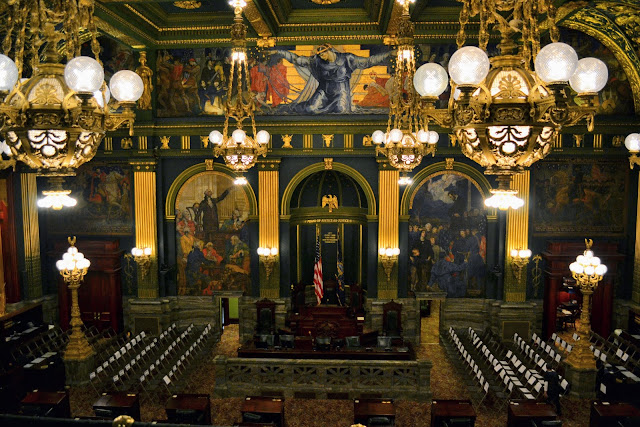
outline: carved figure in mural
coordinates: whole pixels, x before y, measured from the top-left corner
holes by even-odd
[[[218,203],[225,199],[230,192],[231,188],[227,188],[219,197],[213,197],[213,193],[209,188],[205,191],[203,200],[200,202],[199,207],[198,215],[201,215],[204,237],[204,241],[213,241],[215,234],[219,231],[220,227],[218,214],[217,203]]]
[[[206,261],[206,259],[202,250],[202,241],[196,240],[193,245],[193,248],[187,256],[186,269],[186,279],[192,287],[195,287],[197,294],[201,294],[202,289],[208,285],[208,276],[202,272],[201,268]]]
[[[271,102],[271,107],[277,107],[282,103],[287,102],[290,89],[290,85],[287,79],[287,69],[283,62],[283,58],[277,58],[277,62],[273,66],[269,67],[268,74],[268,81],[269,83],[267,91],[267,100]]]
[[[200,107],[202,111],[208,114],[223,114],[222,98],[224,90],[225,77],[222,64],[219,62],[214,62],[213,58],[208,58],[200,77],[200,82],[198,91],[200,102]]]
[[[199,88],[198,83],[200,75],[201,67],[194,58],[190,58],[187,64],[183,67],[182,86],[184,90],[185,96],[188,101],[188,111],[190,107],[197,110],[200,104],[200,101],[198,93]]]
[[[266,100],[267,100],[268,76],[267,77],[268,71],[265,61],[256,62],[254,58],[250,58],[250,65],[249,73],[250,79],[250,89],[255,95],[255,100],[260,107],[268,107]]]
[[[369,72],[370,81],[363,87],[367,92],[365,96],[358,104],[361,107],[389,107],[389,93],[393,82],[389,77],[385,78],[380,77],[373,71]]]
[[[250,262],[249,253],[249,248],[247,244],[240,240],[240,238],[236,235],[232,235],[230,241],[230,245],[227,251],[227,267],[236,271],[249,273],[249,260]]]
[[[147,66],[147,62],[146,51],[141,51],[139,60],[140,64],[136,69],[136,73],[141,77],[144,85],[143,93],[138,101],[138,109],[143,110],[148,110],[152,109],[151,100],[151,94],[153,90],[152,78],[153,72],[150,67]]]
[[[171,74],[173,67],[172,63],[173,59],[172,55],[165,51],[162,51],[158,53],[156,68],[158,73],[157,80],[158,95],[157,98],[158,106],[164,110],[169,110],[169,90],[171,83]]]
[[[182,78],[183,78],[184,65],[179,58],[174,58],[170,74],[170,83],[168,97],[170,108],[172,112],[176,113],[180,111],[190,111],[190,104],[184,87]],[[180,109],[176,101],[180,101],[182,104]]]
[[[340,52],[328,44],[322,44],[316,48],[314,54],[307,57],[283,50],[275,50],[269,51],[270,55],[283,58],[297,67],[298,72],[307,80],[305,87],[294,103],[290,104],[291,111],[306,114],[350,113],[353,109],[351,90],[351,74],[356,70],[369,68],[382,63],[387,59],[391,52],[364,57],[357,56],[353,54]]]
[[[188,258],[195,244],[196,239],[190,227],[185,226],[180,234],[180,239],[178,265],[178,295],[185,295],[187,291],[187,285],[186,270]]]

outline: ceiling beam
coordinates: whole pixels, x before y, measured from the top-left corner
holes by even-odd
[[[244,10],[244,14],[247,19],[255,31],[259,36],[264,38],[271,37],[275,34],[275,29],[268,22],[263,15],[261,10],[255,0],[249,0]]]

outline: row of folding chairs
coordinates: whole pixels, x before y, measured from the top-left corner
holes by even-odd
[[[531,339],[531,344],[516,333],[514,335],[514,344],[526,358],[529,361],[540,369],[546,369],[551,365],[554,369],[558,367],[562,358],[562,354],[557,351],[554,347],[541,340],[541,338],[534,333]]]
[[[613,335],[609,337],[609,340],[605,340],[595,332],[592,332],[591,339],[592,343],[590,347],[595,357],[603,362],[615,365],[624,366],[626,370],[636,371],[640,370],[639,362],[636,359],[636,355],[632,348],[626,346],[617,336]]]
[[[65,347],[69,337],[70,331],[64,332],[60,327],[50,325],[48,330],[42,333],[33,339],[19,346],[19,347],[12,351],[11,355],[14,361],[21,365],[41,356],[46,353],[53,352],[58,353]]]
[[[480,386],[478,387],[469,387],[472,402],[478,410],[483,405],[489,393],[490,385],[480,368],[457,335],[454,329],[450,326],[449,331],[450,337],[454,343],[458,351],[460,357],[466,364],[466,370],[468,374],[472,374],[475,382]]]

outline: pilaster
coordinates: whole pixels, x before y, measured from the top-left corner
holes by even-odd
[[[22,217],[24,248],[26,279],[25,287],[26,289],[26,299],[31,300],[42,297],[42,288],[41,265],[37,198],[37,190],[36,175],[33,173],[21,173]]]
[[[159,294],[158,273],[157,223],[156,218],[156,174],[154,161],[137,161],[131,162],[134,172],[135,208],[135,220],[136,248],[151,248],[150,267],[147,273],[139,266],[137,270],[138,288],[138,298],[157,298]]]
[[[379,178],[379,197],[380,203],[378,243],[378,248],[395,248],[399,247],[399,171],[391,167],[386,163],[380,163]],[[378,253],[378,299],[393,299],[397,298],[398,292],[398,267],[397,259],[392,267],[389,276],[385,271],[381,257]]]
[[[524,205],[518,209],[509,209],[507,213],[507,222],[505,260],[505,272],[506,270],[504,299],[508,302],[524,302],[526,299],[527,265],[522,268],[522,274],[518,274],[518,271],[513,264],[510,254],[512,249],[528,249],[528,243],[529,213],[530,177],[530,170],[524,172],[513,176],[512,188],[518,191],[518,196],[524,200]]]
[[[259,190],[258,201],[259,247],[279,248],[279,159],[275,160],[261,160],[258,165],[258,172]],[[260,256],[260,298],[276,299],[280,297],[280,252],[274,259]]]
[[[634,304],[640,304],[640,173],[638,176],[638,184],[637,205],[636,218],[635,241],[635,248],[634,263],[633,278],[632,293],[631,298]]]

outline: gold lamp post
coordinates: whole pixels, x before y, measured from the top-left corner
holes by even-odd
[[[130,250],[135,262],[140,266],[143,279],[149,273],[151,264],[150,255],[151,257],[152,250],[150,247],[146,247],[142,248],[135,247]]]
[[[531,250],[527,249],[512,249],[510,253],[511,257],[511,263],[512,269],[514,276],[518,283],[522,281],[522,272],[526,270],[526,266],[528,265],[530,258],[532,254]]]
[[[485,174],[499,176],[499,186],[485,203],[489,206],[504,209],[522,207],[510,185],[512,177],[548,155],[553,141],[564,127],[586,122],[588,130],[593,131],[596,94],[606,85],[608,77],[607,66],[597,58],[584,58],[580,60],[572,47],[559,41],[559,33],[555,21],[556,12],[553,0],[458,0],[464,4],[459,16],[460,28],[457,37],[458,50],[450,57],[447,70],[435,63],[423,64],[415,73],[414,86],[422,98],[421,112],[424,118],[452,131],[464,155],[485,167]],[[479,15],[478,47],[464,45],[466,41],[465,27],[471,17]],[[491,26],[500,32],[499,54],[491,58],[486,54]],[[437,107],[437,99],[447,88],[448,78],[451,77],[451,94],[447,109]],[[541,48],[539,28],[544,25],[548,28],[552,43]],[[576,103],[570,89],[576,92],[580,101]]]
[[[567,358],[567,362],[577,368],[584,369],[595,369],[595,362],[594,357],[589,347],[590,317],[590,308],[591,296],[606,272],[607,268],[593,252],[591,248],[593,241],[590,239],[585,239],[586,249],[583,254],[578,256],[575,262],[571,263],[569,267],[576,282],[582,293],[583,297],[580,324],[577,331],[580,338]]]
[[[75,247],[76,236],[67,238],[70,245],[67,251],[63,256],[61,260],[57,261],[56,266],[70,289],[72,298],[71,319],[72,332],[64,356],[64,360],[83,360],[95,353],[94,352],[82,330],[83,323],[81,319],[78,301],[78,289],[90,265],[90,261]]]
[[[631,133],[626,137],[624,142],[626,147],[631,155],[629,159],[630,164],[630,168],[633,169],[634,165],[640,165],[640,158],[637,153],[640,153],[640,133]]]
[[[237,185],[243,185],[248,182],[242,174],[255,165],[259,156],[266,156],[268,143],[271,137],[267,130],[256,131],[254,112],[256,107],[254,97],[247,88],[250,88],[250,81],[246,49],[246,40],[247,26],[243,23],[242,12],[247,3],[243,0],[232,0],[228,3],[234,7],[235,17],[231,32],[232,46],[231,67],[225,107],[225,119],[222,133],[217,130],[212,131],[209,135],[209,140],[213,146],[213,152],[216,157],[222,156],[228,166],[241,175],[233,182]],[[231,117],[236,121],[236,129],[229,134],[229,123]],[[243,128],[243,123],[246,119],[250,121],[251,136]]]
[[[392,89],[390,93],[390,102],[388,123],[386,132],[377,129],[371,136],[372,141],[376,146],[376,153],[380,153],[387,157],[391,166],[404,173],[399,180],[400,185],[410,184],[411,180],[407,174],[420,164],[425,156],[435,153],[439,136],[437,132],[428,130],[427,124],[421,116],[419,105],[420,99],[412,85],[405,87],[405,81],[413,82],[415,71],[414,41],[413,37],[414,27],[410,20],[409,5],[416,0],[396,0],[403,6],[403,11],[399,21],[397,37],[397,54]]]
[[[62,177],[75,175],[76,168],[94,157],[106,131],[128,125],[131,134],[133,129],[135,103],[142,93],[145,84],[134,71],[122,70],[112,76],[108,87],[104,81],[104,69],[99,60],[100,45],[97,40],[97,30],[93,16],[95,0],[14,0],[0,19],[0,26],[6,31],[0,57],[0,135],[5,141],[0,168],[11,166],[11,161],[21,161],[41,175],[56,179],[40,206],[58,208],[70,205],[68,190],[61,189]],[[93,57],[79,56],[84,33],[90,35]],[[111,94],[116,101],[109,103]]]

